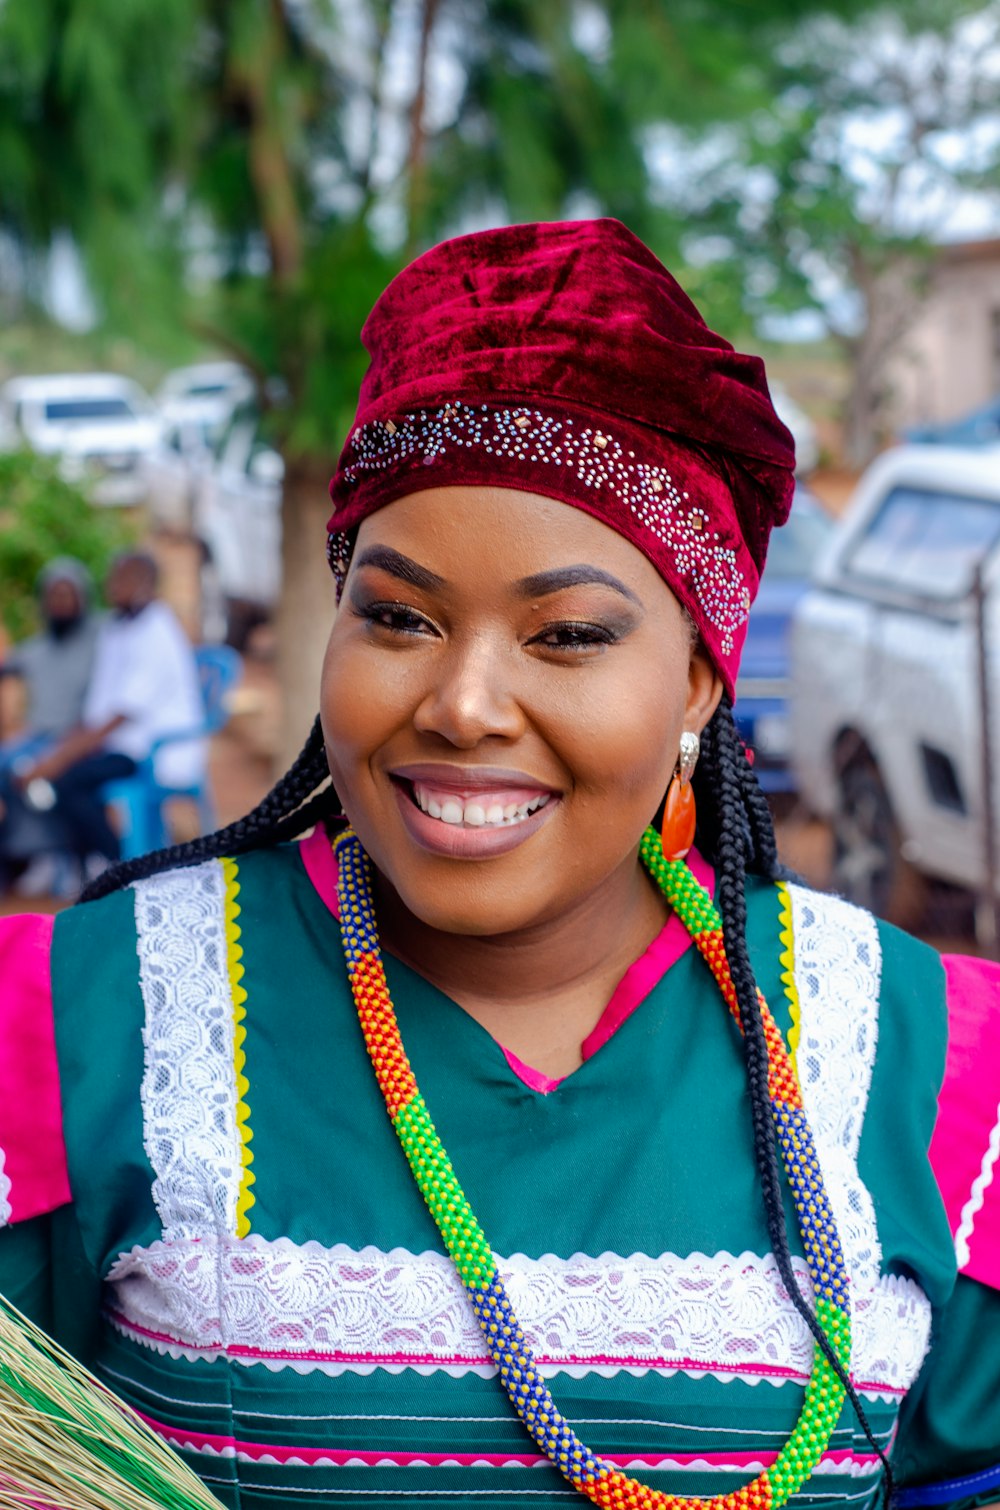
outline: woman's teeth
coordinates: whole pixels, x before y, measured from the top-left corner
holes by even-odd
[[[550,801],[551,793],[543,793],[521,802],[502,803],[493,798],[485,800],[465,799],[432,791],[414,784],[413,795],[417,804],[426,814],[447,824],[473,827],[494,826],[508,826],[522,822]]]

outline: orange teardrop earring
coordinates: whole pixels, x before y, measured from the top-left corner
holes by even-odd
[[[696,828],[696,806],[691,780],[700,751],[700,741],[696,732],[684,731],[680,737],[678,762],[666,795],[661,832],[663,851],[666,860],[684,859],[693,844]]]

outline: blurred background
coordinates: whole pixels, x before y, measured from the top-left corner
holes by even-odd
[[[923,0],[873,6],[857,0],[193,0],[1,0],[0,18],[0,672],[0,740],[12,752],[31,730],[33,686],[23,644],[52,636],[38,574],[57,555],[81,560],[99,587],[117,551],[151,550],[160,568],[159,591],[196,649],[210,757],[207,777],[171,789],[148,760],[108,797],[126,852],[245,812],[297,751],[312,720],[332,589],[322,547],[329,477],[351,419],[364,364],[359,328],[378,291],[410,256],[444,236],[512,221],[612,214],[629,224],[670,267],[716,329],[766,359],[777,406],[797,437],[800,483],[791,525],[777,538],[752,623],[737,712],[778,815],[783,856],[815,884],[829,885],[928,936],[996,952],[998,827],[993,775],[1000,731],[997,552],[1000,541],[1000,4]],[[31,852],[3,870],[5,909],[69,901],[80,879]]]

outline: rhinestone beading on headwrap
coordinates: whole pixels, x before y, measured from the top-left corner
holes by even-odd
[[[670,552],[678,578],[687,584],[705,617],[719,633],[722,652],[727,655],[733,652],[736,632],[747,620],[752,595],[734,549],[725,543],[706,506],[676,484],[669,469],[644,460],[597,423],[552,416],[534,407],[474,405],[455,402],[357,426],[349,440],[351,459],[343,466],[343,479],[349,487],[365,476],[401,467],[430,466],[449,450],[472,451],[525,464],[527,486],[530,468],[567,468],[585,488],[608,491]]]
[[[560,1413],[519,1326],[492,1251],[462,1189],[421,1096],[400,1035],[381,960],[368,859],[356,835],[349,829],[336,840],[339,909],[347,970],[367,1049],[391,1120],[419,1188],[465,1288],[505,1391],[532,1439],[579,1492],[605,1510],[772,1510],[786,1503],[812,1473],[830,1442],[846,1392],[829,1360],[817,1349],[800,1417],[774,1463],[743,1488],[709,1500],[686,1498],[648,1487],[600,1458],[584,1445]],[[849,1285],[843,1254],[801,1098],[795,1068],[763,997],[759,997],[768,1055],[771,1108],[799,1222],[814,1295],[815,1315],[844,1371],[850,1368],[851,1332]],[[738,1025],[739,1008],[724,949],[721,918],[706,890],[697,882],[684,861],[666,861],[656,832],[649,829],[642,840],[641,857],[707,962]]]

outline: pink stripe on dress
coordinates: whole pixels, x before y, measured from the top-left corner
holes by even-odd
[[[949,1020],[949,1037],[944,1080],[939,1098],[938,1118],[929,1150],[953,1233],[960,1272],[991,1286],[1000,1289],[1000,964],[962,956],[944,956]]]
[[[250,1442],[227,1435],[205,1433],[167,1425],[147,1415],[141,1415],[146,1424],[173,1446],[251,1461],[269,1460],[310,1466],[473,1467],[539,1467],[549,1464],[549,1458],[535,1453],[441,1452],[325,1448]],[[707,1466],[721,1470],[762,1469],[775,1463],[779,1453],[766,1450],[684,1453],[604,1453],[601,1460],[623,1468],[667,1469]],[[842,1449],[824,1453],[815,1472],[870,1473],[881,1467],[877,1455]]]
[[[639,958],[630,965],[614,990],[597,1023],[581,1046],[582,1059],[586,1061],[598,1051],[647,997],[671,967],[692,944],[690,935],[676,914],[671,913],[663,928]],[[315,889],[327,907],[339,921],[337,898],[337,865],[331,843],[321,825],[299,844],[302,861]],[[509,1067],[532,1091],[546,1095],[558,1088],[564,1077],[553,1078],[527,1064],[512,1051],[501,1045]],[[694,877],[714,896],[715,870],[693,849],[688,861]]]
[[[54,919],[50,916],[26,914],[0,920],[0,1135],[4,1180],[10,1182],[3,1211],[7,1221],[16,1222],[54,1210],[71,1199],[63,1130],[50,978],[50,954]]]

